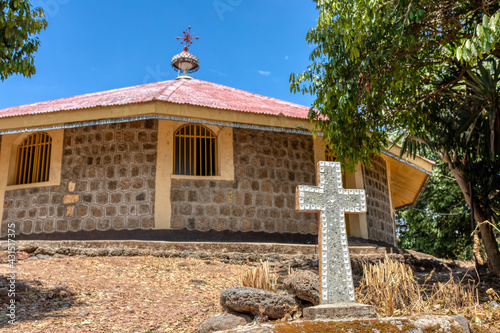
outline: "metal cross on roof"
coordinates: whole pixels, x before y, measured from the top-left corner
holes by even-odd
[[[341,163],[320,161],[318,165],[317,176],[319,186],[298,185],[296,193],[297,198],[296,203],[297,211],[308,212],[319,212],[320,226],[318,234],[319,238],[318,242],[320,251],[319,263],[320,267],[320,292],[321,304],[331,304],[355,301],[352,273],[348,248],[345,220],[345,213],[361,213],[366,212],[366,204],[365,191],[358,189],[344,189],[342,183]]]
[[[186,31],[183,31],[183,33],[184,37],[176,37],[177,41],[178,40],[182,39],[181,44],[185,43],[184,50],[187,51],[189,46],[192,44],[192,39],[199,39],[199,37],[193,37],[192,38],[193,34],[190,34],[191,25],[190,27],[189,25],[187,33]]]

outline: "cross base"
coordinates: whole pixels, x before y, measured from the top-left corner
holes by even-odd
[[[304,320],[324,320],[337,319],[360,318],[377,318],[375,308],[371,305],[350,302],[346,303],[324,304],[303,309]]]

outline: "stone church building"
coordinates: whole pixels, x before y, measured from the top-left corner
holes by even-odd
[[[227,239],[247,239],[257,241],[265,235],[266,239],[284,240],[283,236],[303,235],[312,239],[316,237],[318,226],[316,214],[295,212],[295,187],[300,184],[316,185],[315,166],[318,161],[331,159],[320,136],[315,139],[305,128],[311,128],[306,107],[183,76],[172,80],[25,105],[0,110],[0,197],[1,237],[5,237],[8,224],[15,223],[19,239],[71,239],[76,235],[84,239],[105,239],[121,232],[128,237],[144,237],[154,239],[181,239],[192,232],[201,240],[223,239],[214,235],[224,234]],[[345,175],[344,188],[365,188],[367,195],[367,214],[349,215],[348,235],[395,244],[394,210],[414,203],[430,175],[434,163],[419,157],[409,160],[399,160],[399,148],[395,147],[378,156],[373,156],[372,167],[358,166],[355,173]]]
[[[16,224],[17,239],[136,239],[169,240],[309,242],[317,241],[318,223],[316,213],[300,213],[295,210],[295,190],[298,185],[316,185],[316,163],[322,160],[332,160],[333,156],[326,152],[322,136],[312,137],[307,107],[192,78],[186,74],[198,70],[199,60],[187,50],[192,36],[184,32],[184,50],[172,58],[172,66],[185,74],[177,79],[8,108],[0,111],[0,239],[5,239],[9,225]],[[408,161],[399,159],[399,148],[394,147],[379,156],[372,156],[372,167],[358,166],[353,174],[344,174],[344,188],[365,189],[367,196],[367,214],[346,216],[348,236],[396,245],[394,210],[415,203],[431,173],[434,162],[418,157]]]

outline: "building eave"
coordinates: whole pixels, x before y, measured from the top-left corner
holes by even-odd
[[[314,126],[307,117],[292,117],[281,114],[258,113],[247,111],[214,108],[205,106],[190,104],[183,104],[165,101],[154,100],[137,103],[93,107],[31,114],[5,117],[0,121],[0,134],[5,134],[87,126],[150,119],[159,119],[190,122],[223,126],[293,133],[304,135],[312,135],[311,131]],[[392,162],[391,182],[393,182],[393,200],[395,209],[408,205],[414,204],[432,172],[434,162],[419,156],[412,158],[407,156],[399,158],[401,147],[394,146],[383,152]],[[407,175],[412,175],[410,180]]]

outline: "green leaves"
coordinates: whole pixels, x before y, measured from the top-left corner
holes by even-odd
[[[490,17],[485,13],[482,17],[482,22],[477,24],[477,25],[473,31],[474,35],[470,38],[463,39],[461,45],[457,47],[456,54],[456,60],[463,61],[472,64],[476,63],[479,60],[484,58],[492,52],[500,42],[500,10]]]
[[[473,184],[479,205],[476,209],[493,222],[497,218],[500,207],[500,114],[500,70],[497,69],[500,57],[500,2],[494,1],[485,6],[482,0],[452,0],[446,1],[424,0],[316,0],[320,11],[317,27],[308,31],[307,42],[317,45],[310,57],[312,64],[302,74],[290,76],[292,91],[312,93],[316,96],[309,115],[317,130],[321,131],[340,161],[344,161],[348,170],[352,170],[360,162],[369,165],[370,155],[387,148],[389,132],[404,133],[403,151],[413,156],[429,149],[442,159],[460,182],[462,194],[466,196],[468,183]],[[446,240],[454,235],[451,227],[436,234],[429,230],[427,236]],[[418,218],[425,221],[426,228],[436,228],[437,217]],[[449,188],[440,188],[439,194],[446,194]],[[442,207],[437,207],[433,212],[443,212]],[[488,248],[494,248],[497,244],[493,241]]]
[[[305,72],[290,77],[291,91],[312,94],[317,97],[309,117],[317,123],[317,129],[327,134],[328,139],[333,141],[339,160],[347,160],[349,169],[359,162],[368,162],[370,153],[381,151],[388,139],[387,130],[400,129],[413,136],[423,138],[439,131],[428,114],[428,105],[442,105],[446,100],[439,100],[446,91],[459,83],[465,72],[457,59],[483,59],[487,52],[500,55],[500,46],[497,51],[500,15],[498,2],[488,8],[495,14],[490,17],[477,8],[483,8],[481,0],[472,0],[466,3],[459,0],[445,2],[426,0],[396,0],[388,2],[383,0],[317,0],[319,14],[317,27],[309,30],[306,38],[309,43],[317,45],[310,57],[312,64]],[[473,34],[480,37],[480,43],[464,37]],[[412,143],[413,148],[422,144]]]
[[[34,54],[37,50],[40,43],[37,37],[32,37],[47,27],[47,22],[44,17],[42,8],[32,8],[29,0],[0,0],[0,77],[2,81],[12,74],[20,74],[29,77],[37,72],[34,66]]]
[[[360,52],[358,48],[357,47],[353,47],[351,50],[351,59],[354,58],[359,58],[360,56]]]

